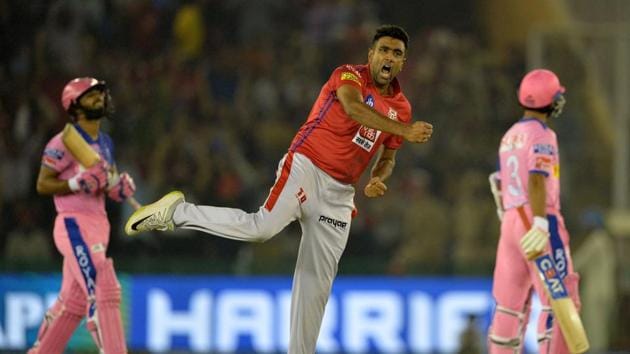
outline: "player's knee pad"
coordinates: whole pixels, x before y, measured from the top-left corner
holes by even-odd
[[[113,262],[109,257],[96,266],[97,273],[96,284],[96,295],[97,306],[102,306],[99,304],[117,306],[120,304],[121,292],[121,288],[116,275],[113,265]]]
[[[527,324],[526,320],[528,317],[529,305],[528,302],[522,312],[498,305],[496,307],[488,337],[489,345],[491,349],[491,353],[499,351],[499,348],[507,350],[511,353],[520,353],[520,349],[522,345],[524,331]],[[492,350],[492,348],[498,348],[497,350]]]
[[[539,350],[539,354],[570,354],[567,346],[565,342],[558,324],[553,315],[551,307],[543,307],[540,314],[537,337]]]
[[[544,345],[550,341],[552,337],[552,329],[555,322],[553,316],[552,308],[548,306],[542,306],[538,321],[537,332],[537,339],[539,346]]]
[[[70,291],[61,294],[56,302],[47,312],[38,333],[37,339],[33,348],[27,353],[31,354],[44,353],[49,354],[62,353],[73,332],[74,332],[85,314],[87,303],[86,297],[79,286],[71,287]]]
[[[119,354],[127,352],[125,338],[119,306],[121,299],[121,288],[115,273],[112,260],[108,258],[96,266],[97,271],[96,284],[96,314],[95,318],[88,322],[88,326],[92,326],[91,330],[102,346],[105,353],[110,354]]]

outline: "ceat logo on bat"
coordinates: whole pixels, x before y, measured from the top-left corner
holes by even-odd
[[[544,254],[546,255],[541,256],[536,259],[536,264],[544,279],[546,286],[549,291],[552,298],[555,299],[563,298],[568,296],[566,289],[561,279],[556,270],[554,262],[548,254]]]

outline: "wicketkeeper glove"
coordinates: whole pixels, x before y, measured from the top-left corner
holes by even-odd
[[[107,163],[103,161],[99,161],[98,163],[72,177],[68,181],[68,185],[71,191],[76,193],[97,194],[107,187],[108,173],[108,167]]]
[[[136,189],[135,183],[129,174],[125,172],[125,173],[120,174],[118,182],[111,187],[108,191],[109,198],[117,202],[122,202],[133,195],[135,193]]]
[[[543,252],[547,244],[549,238],[548,223],[547,218],[536,216],[534,218],[534,222],[530,230],[521,238],[520,242],[521,248],[529,261],[535,258]]]

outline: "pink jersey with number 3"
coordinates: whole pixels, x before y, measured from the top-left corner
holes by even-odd
[[[560,185],[559,181],[560,175],[559,154],[556,134],[552,129],[542,122],[534,118],[523,118],[513,125],[502,138],[499,150],[501,186],[503,207],[507,210],[529,203],[528,196],[528,178],[531,173],[539,173],[545,176],[546,200],[546,210],[560,211]]]

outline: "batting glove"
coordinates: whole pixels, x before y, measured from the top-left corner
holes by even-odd
[[[544,250],[547,244],[549,237],[547,218],[536,216],[534,219],[534,223],[530,230],[521,238],[520,242],[521,248],[525,254],[528,260],[532,260],[541,254]]]
[[[496,212],[499,220],[502,221],[504,210],[502,204],[500,185],[500,177],[498,172],[493,172],[495,173],[490,174],[488,178],[492,194],[495,202],[496,208]]]
[[[120,174],[118,182],[114,186],[109,189],[108,194],[109,198],[117,202],[122,202],[133,195],[135,193],[136,189],[135,183],[129,174],[125,172],[125,173]]]
[[[86,170],[79,173],[68,180],[68,185],[71,191],[76,193],[97,194],[107,187],[108,173],[108,167],[107,163],[103,161],[100,161]]]

